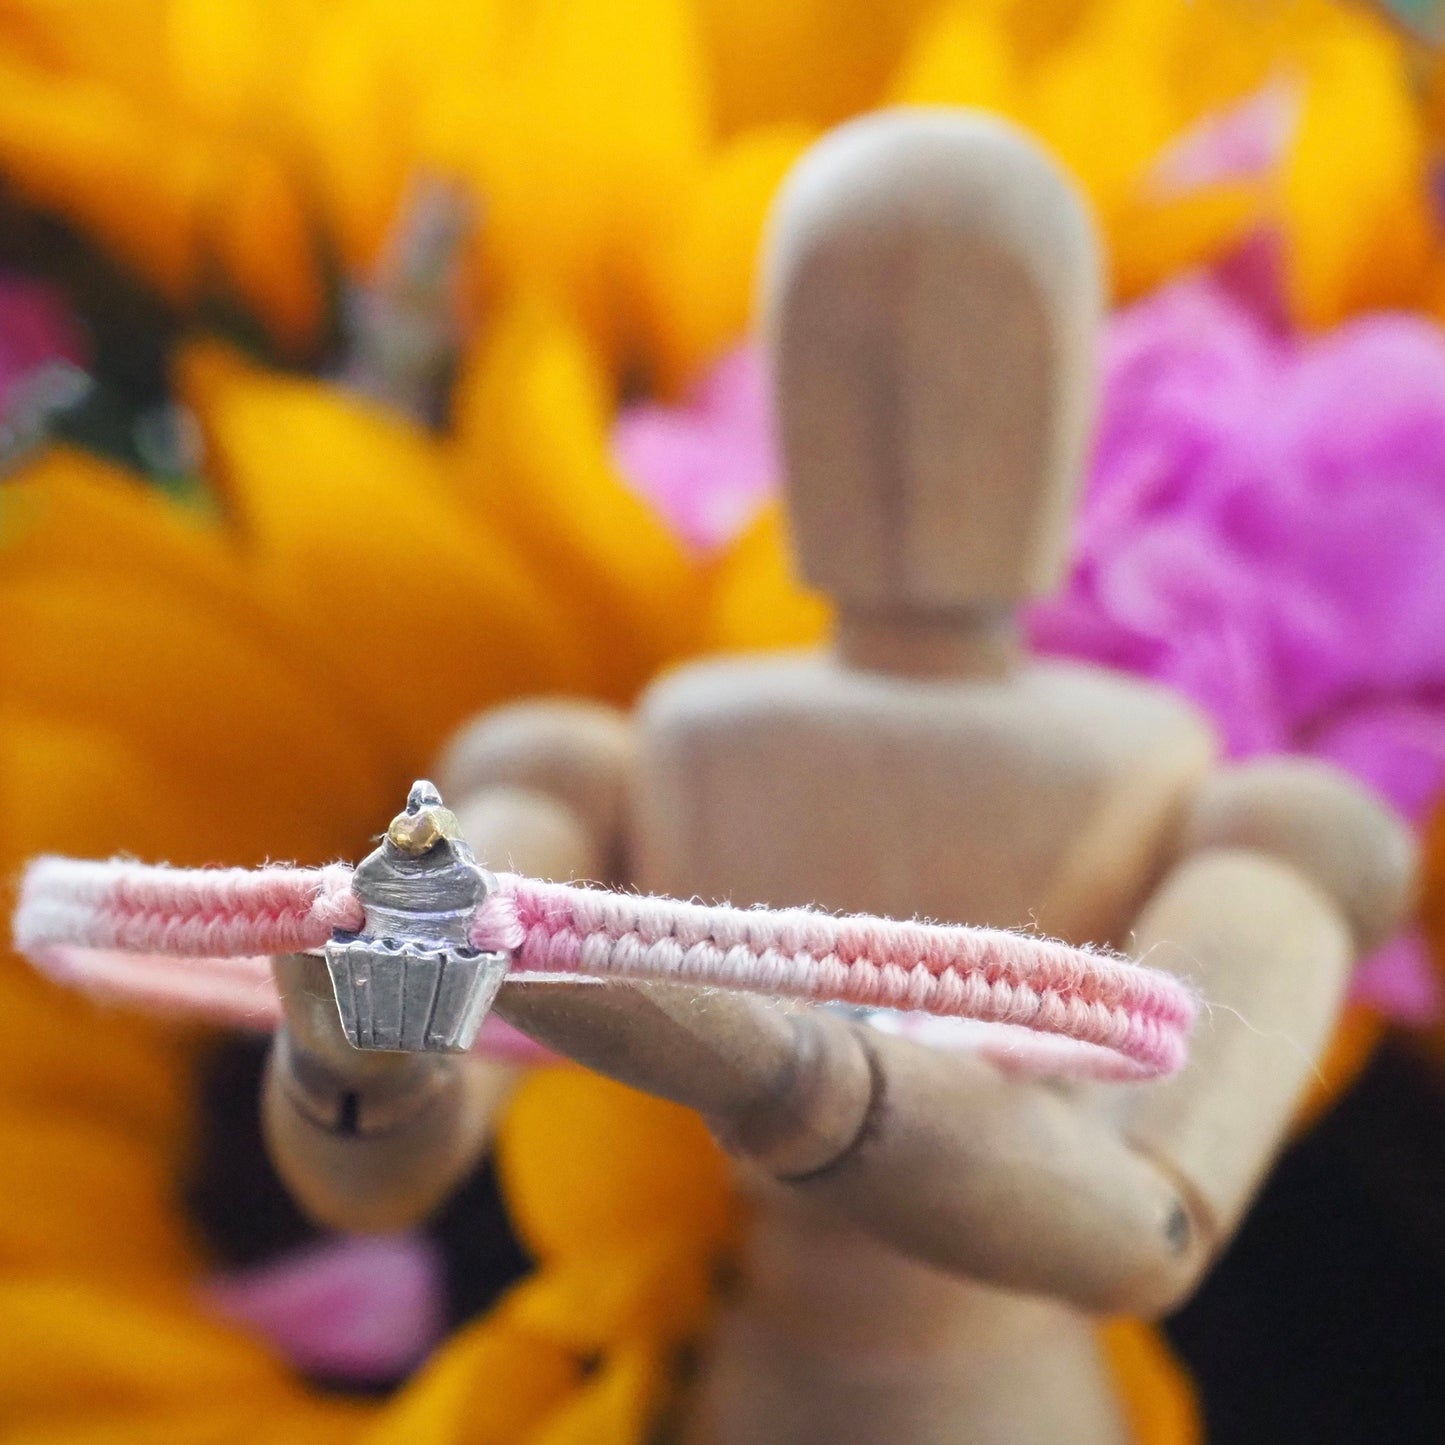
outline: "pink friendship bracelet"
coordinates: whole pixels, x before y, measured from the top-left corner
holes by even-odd
[[[279,1016],[268,957],[293,952],[324,953],[348,1038],[359,1048],[453,1050],[498,1043],[496,1024],[480,1029],[502,980],[609,979],[674,982],[999,1025],[973,1038],[1002,1063],[1028,1071],[1133,1079],[1168,1075],[1183,1066],[1197,1006],[1189,990],[1172,977],[1116,955],[1000,930],[834,915],[803,908],[780,910],[707,905],[488,873],[478,867],[434,787],[419,782],[379,848],[354,871],[346,867],[183,870],[124,861],[90,862],[45,856],[32,863],[24,876],[14,928],[17,947],[48,974],[92,992],[239,1021],[274,1023]]]

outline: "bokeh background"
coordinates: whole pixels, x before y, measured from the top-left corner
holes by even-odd
[[[353,858],[456,726],[493,702],[544,692],[627,701],[667,664],[713,650],[806,644],[826,635],[827,606],[790,580],[753,307],[757,248],[770,198],[792,161],[831,124],[887,103],[978,105],[1014,119],[1055,151],[1088,194],[1106,241],[1114,310],[1104,339],[1100,423],[1067,587],[1028,618],[1033,646],[1143,673],[1178,687],[1213,715],[1233,755],[1295,750],[1329,758],[1383,791],[1419,828],[1427,860],[1420,930],[1367,963],[1286,1158],[1240,1238],[1199,1298],[1160,1332],[1120,1320],[1105,1333],[1140,1441],[1431,1441],[1445,1436],[1445,1046],[1438,948],[1445,938],[1445,312],[1445,78],[1434,6],[1268,0],[0,0],[0,876],[42,850],[198,864]],[[665,1425],[737,1225],[724,1170],[696,1120],[572,1070],[537,1070],[514,1094],[490,1162],[426,1232],[369,1243],[320,1237],[292,1211],[262,1157],[254,1120],[259,1041],[68,995],[7,954],[0,962],[0,1440],[116,1445],[247,1440],[625,1445]]]

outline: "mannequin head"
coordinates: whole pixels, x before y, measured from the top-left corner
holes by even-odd
[[[1055,163],[1018,129],[984,114],[943,110],[897,110],[866,116],[831,133],[802,159],[785,185],[773,215],[763,278],[778,420],[796,549],[804,579],[833,596],[844,624],[973,629],[1058,584],[1092,417],[1094,352],[1102,305],[1098,247],[1082,199]]]

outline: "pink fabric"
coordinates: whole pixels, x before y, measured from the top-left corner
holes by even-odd
[[[335,928],[360,928],[363,918],[360,904],[350,892],[351,869],[341,864],[318,870],[288,868],[187,870],[117,861],[95,863],[44,856],[27,869],[14,930],[21,952],[50,941],[95,948],[223,957],[303,951],[320,947]]]
[[[214,1314],[261,1335],[295,1368],[326,1378],[373,1382],[396,1380],[410,1372],[442,1338],[446,1329],[443,1266],[438,1246],[420,1234],[358,1237],[334,1236],[292,1251],[256,1267],[214,1276],[202,1287],[202,1299]]]
[[[1173,1073],[1184,1063],[1196,1006],[1192,994],[1174,978],[1116,956],[1006,931],[830,915],[812,910],[737,909],[547,883],[502,873],[497,888],[472,920],[473,945],[513,953],[515,974],[672,981],[1018,1026],[1070,1045],[1016,1056],[1022,1066],[1100,1077],[1146,1077]],[[360,928],[360,904],[347,892],[348,869],[179,870],[124,862],[94,863],[43,857],[26,871],[15,921],[16,946],[54,976],[100,993],[199,1010],[214,1018],[230,1007],[274,1020],[276,1005],[264,955],[321,948],[336,928]]]
[[[767,994],[1017,1025],[1093,1048],[1076,1056],[1075,1072],[1127,1076],[1168,1075],[1183,1065],[1195,1000],[1175,979],[1122,958],[1025,935],[978,928],[902,922],[863,916],[838,917],[808,909],[766,910],[703,905],[504,876],[499,882],[515,898],[521,938],[517,961],[521,970],[649,980],[677,980]]]

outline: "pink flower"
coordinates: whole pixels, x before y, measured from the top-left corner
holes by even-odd
[[[11,273],[0,272],[0,417],[4,416],[13,391],[45,363],[61,359],[80,365],[86,352],[80,331],[58,294],[45,284]]]
[[[1107,664],[1171,683],[1211,713],[1234,756],[1290,749],[1330,757],[1369,782],[1417,818],[1445,784],[1445,334],[1421,317],[1376,314],[1309,341],[1281,335],[1220,283],[1194,278],[1174,285],[1112,318],[1104,342],[1102,404],[1068,583],[1058,596],[1031,609],[1028,626],[1038,650]],[[713,546],[736,530],[777,486],[762,366],[747,349],[729,355],[685,407],[634,407],[619,420],[614,444],[626,474],[698,545]]]
[[[1298,126],[1303,99],[1301,84],[1278,74],[1230,109],[1209,113],[1168,148],[1155,165],[1148,182],[1158,199],[1166,199],[1224,184],[1267,180],[1275,176]]]
[[[618,419],[611,442],[622,473],[645,499],[651,502],[681,537],[700,550],[712,550],[734,539],[774,489],[778,468],[771,436],[764,371],[757,351],[745,346],[724,357],[680,408],[647,403],[626,409]]]
[[[1445,338],[1423,318],[1382,315],[1356,320],[1317,340],[1281,339],[1211,281],[1176,284],[1114,319],[1106,339],[1103,406],[1070,580],[1063,593],[1032,613],[1033,636],[1041,649],[1125,666],[1176,686],[1212,714],[1234,755],[1289,749],[1329,757],[1363,777],[1417,819],[1445,784]]]
[[[1381,314],[1359,318],[1315,339],[1289,337],[1251,308],[1231,279],[1195,278],[1176,283],[1113,317],[1104,338],[1102,405],[1068,581],[1059,595],[1030,609],[1027,626],[1036,649],[1115,667],[1173,685],[1212,716],[1231,756],[1295,751],[1329,759],[1369,783],[1412,819],[1421,819],[1445,790],[1445,333],[1420,316]],[[775,489],[777,474],[760,366],[744,352],[729,357],[688,408],[643,410],[648,446],[638,444],[638,412],[618,424],[619,458],[636,485],[696,540],[715,543]],[[1406,947],[1364,972],[1374,992],[1415,1016],[1434,1003],[1420,960]],[[711,530],[684,519],[725,516],[729,525]]]
[[[444,1334],[446,1321],[441,1259],[436,1247],[421,1234],[369,1237],[333,1236],[251,1269],[214,1277],[204,1288],[205,1299],[218,1316],[248,1328],[266,1339],[296,1368],[322,1377],[383,1382],[399,1378],[416,1366]]]

